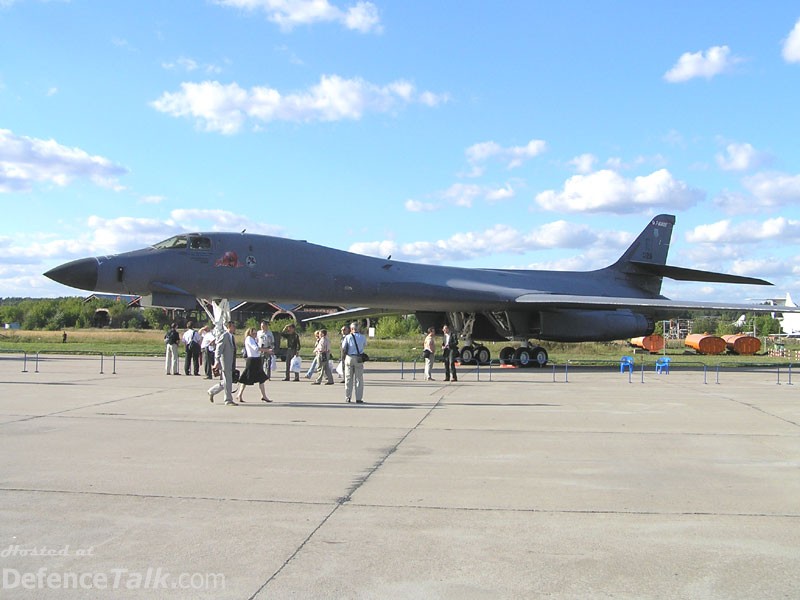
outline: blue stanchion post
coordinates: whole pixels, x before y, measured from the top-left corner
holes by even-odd
[[[102,374],[104,373],[103,368],[103,364],[104,356],[101,352],[100,357],[100,374]]]

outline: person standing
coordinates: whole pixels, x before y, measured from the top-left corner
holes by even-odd
[[[202,360],[206,379],[212,379],[212,371],[215,360],[215,354],[216,340],[214,332],[207,325],[201,329],[202,336],[201,347]]]
[[[296,328],[294,324],[290,324],[285,327],[281,333],[281,336],[287,341],[286,359],[286,364],[285,377],[283,381],[290,381],[290,371],[292,359],[299,354],[300,346],[300,338],[296,331]],[[294,382],[299,382],[299,373],[295,371],[294,376]]]
[[[443,330],[443,342],[442,346],[445,372],[445,381],[457,382],[457,377],[455,361],[458,356],[458,345],[457,336],[451,332],[448,325],[444,325]]]
[[[263,367],[268,380],[271,378],[271,363],[273,355],[275,342],[274,341],[274,336],[270,329],[267,321],[262,320],[260,324],[260,328],[257,334],[257,340],[260,348],[269,350],[269,352],[263,352],[262,354],[264,363]]]
[[[339,377],[342,381],[339,383],[344,383],[344,362],[345,356],[342,352],[339,362],[337,363],[336,372]],[[349,335],[349,325],[341,326],[340,335],[341,336],[340,343],[340,348],[346,336]]]
[[[269,352],[265,349],[260,348],[257,338],[256,331],[253,327],[246,330],[245,339],[245,344],[246,366],[240,377],[238,394],[236,399],[241,403],[244,403],[243,394],[245,388],[249,385],[258,384],[262,396],[261,400],[268,403],[272,401],[267,397],[264,384],[267,379],[263,369],[262,353]]]
[[[164,337],[166,346],[165,369],[167,375],[179,375],[178,366],[178,359],[179,355],[178,344],[180,340],[180,335],[177,330],[177,324],[173,322]]]
[[[432,371],[435,355],[435,327],[429,327],[427,331],[427,335],[424,340],[423,349],[424,347],[423,354],[425,362],[424,371],[426,381],[433,381]]]
[[[326,329],[321,329],[318,334],[320,334],[314,350],[317,362],[316,373],[316,378],[312,385],[320,385],[324,376],[326,380],[326,385],[333,385],[334,383],[330,362],[330,341],[327,335],[328,333]]]
[[[366,337],[359,332],[358,324],[354,322],[350,326],[350,333],[343,339],[341,348],[344,360],[345,382],[345,390],[346,402],[350,403],[354,392],[355,392],[356,403],[363,403],[364,381],[363,379],[364,367],[362,356],[366,346]]]
[[[233,397],[232,387],[233,383],[233,375],[235,368],[236,351],[235,334],[236,326],[231,320],[226,323],[226,330],[217,342],[214,368],[220,370],[222,379],[208,390],[208,394],[210,402],[214,403],[214,396],[218,393],[224,390],[225,394],[225,405],[229,405],[236,406]]]
[[[184,370],[186,375],[192,374],[191,370],[195,376],[199,376],[199,368],[200,346],[201,343],[200,334],[194,330],[194,323],[190,320],[187,324],[187,328],[182,337],[183,342],[185,346],[185,357]]]

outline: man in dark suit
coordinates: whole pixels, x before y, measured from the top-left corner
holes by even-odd
[[[448,325],[443,325],[443,340],[442,347],[445,372],[445,381],[457,382],[457,377],[455,361],[458,356],[458,344],[457,337],[450,329]]]

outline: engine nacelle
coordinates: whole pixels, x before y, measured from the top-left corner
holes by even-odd
[[[540,311],[540,331],[538,337],[544,340],[566,342],[595,341],[609,341],[649,335],[654,332],[654,321],[646,316],[627,310],[570,310],[566,309],[555,311]]]

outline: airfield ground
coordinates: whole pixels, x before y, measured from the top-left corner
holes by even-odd
[[[427,382],[394,364],[368,364],[365,405],[344,404],[342,387],[277,381],[267,383],[274,405],[259,403],[257,389],[247,389],[245,406],[231,407],[209,403],[203,377],[165,376],[161,359],[126,358],[100,365],[98,357],[48,356],[35,365],[10,355],[0,356],[0,591],[2,598],[563,598],[800,598],[800,373],[796,386],[774,370],[712,374],[674,369],[669,375],[621,374],[616,370],[487,370],[462,369],[459,383]]]

